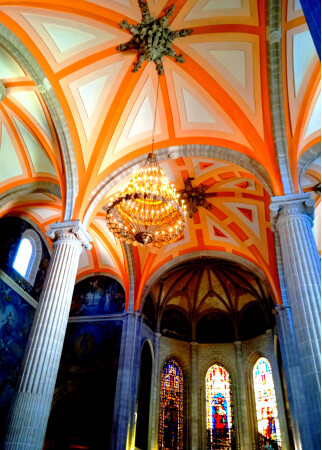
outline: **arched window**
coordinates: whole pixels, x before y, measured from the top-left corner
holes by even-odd
[[[231,449],[233,445],[233,441],[234,437],[233,432],[233,420],[231,394],[231,387],[230,376],[227,370],[222,366],[218,364],[215,364],[208,369],[206,376],[206,397],[207,419],[207,449]]]
[[[270,363],[266,358],[260,357],[254,365],[253,374],[254,388],[256,408],[258,431],[260,435],[260,439],[265,445],[267,441],[273,441],[277,442],[278,446],[281,446],[281,441],[280,430],[274,384]]]
[[[183,373],[181,367],[173,358],[164,363],[161,375],[160,409],[159,432],[159,449],[167,449],[176,450],[183,449]]]
[[[40,262],[42,253],[41,241],[38,235],[35,231],[29,229],[23,233],[15,258],[12,267],[23,277],[32,285],[33,285],[36,277]]]

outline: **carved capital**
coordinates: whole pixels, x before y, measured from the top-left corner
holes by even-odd
[[[57,222],[51,225],[50,230],[46,233],[49,238],[57,245],[66,242],[70,242],[79,245],[89,251],[93,246],[89,243],[93,240],[89,234],[79,220],[72,222],[67,222],[59,223]]]
[[[305,216],[313,225],[314,213],[314,206],[315,202],[311,197],[310,193],[306,194],[300,194],[277,197],[273,197],[271,200],[272,202],[270,206],[271,214],[271,218],[272,230],[275,231],[279,224],[288,218],[298,216]]]
[[[0,102],[5,98],[6,94],[6,89],[4,85],[0,82]]]

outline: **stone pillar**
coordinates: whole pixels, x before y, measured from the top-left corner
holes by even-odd
[[[312,230],[314,207],[314,201],[310,198],[310,194],[302,194],[273,198],[271,206],[271,219],[274,231],[278,233],[281,247],[282,263],[287,296],[291,310],[302,378],[304,387],[305,401],[299,421],[303,415],[303,409],[308,408],[306,413],[310,418],[310,430],[313,444],[313,448],[319,448],[321,441],[320,427],[321,423],[321,395],[320,376],[321,354],[320,350],[321,318],[320,302],[321,298],[321,267],[320,260]]]
[[[149,448],[154,449],[158,448],[158,437],[159,415],[160,386],[160,371],[159,362],[160,344],[160,340],[161,334],[156,332],[154,340],[154,352],[155,356],[154,361],[152,372],[152,379],[151,398],[150,421],[151,426],[149,428]]]
[[[141,316],[137,313],[126,313],[123,324],[121,345],[116,389],[114,407],[114,414],[110,450],[129,449],[134,448],[135,440],[135,420],[136,406],[138,387],[138,381],[140,366],[141,349],[140,344],[141,340],[140,336],[141,332]]]
[[[238,400],[237,404],[238,422],[234,426],[238,425],[238,439],[237,446],[242,450],[246,450],[251,448],[251,442],[249,426],[249,421],[247,409],[247,402],[246,387],[245,370],[243,359],[242,341],[235,341],[234,343],[236,358],[236,364],[238,377],[237,379],[236,388]]]
[[[290,445],[287,424],[284,402],[284,399],[281,381],[278,361],[277,354],[277,337],[271,329],[267,329],[266,333],[268,340],[268,359],[270,363],[271,367],[273,380],[274,384],[278,414],[281,436],[283,450],[290,450]]]
[[[191,388],[190,411],[190,425],[191,434],[190,439],[191,447],[190,445],[191,450],[198,450],[199,446],[199,433],[198,435],[199,428],[199,419],[198,396],[198,343],[194,342],[190,342],[191,356]]]
[[[282,306],[276,306],[276,323],[280,346],[283,364],[283,369],[290,411],[291,425],[295,450],[308,450],[313,448],[313,445],[310,430],[310,416],[308,411],[307,415],[303,413],[306,403],[305,394],[300,365],[296,340],[290,306],[286,304]]]
[[[84,246],[88,251],[92,246],[88,243],[91,239],[80,221],[53,224],[47,234],[54,242],[52,257],[31,330],[14,398],[11,407],[8,418],[3,448],[7,450],[29,449],[31,450],[42,449],[56,381],[67,324],[77,271],[80,254]]]

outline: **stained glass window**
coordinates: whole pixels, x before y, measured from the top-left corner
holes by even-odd
[[[257,360],[253,370],[253,376],[255,397],[258,431],[260,435],[260,439],[263,441],[264,445],[268,442],[274,448],[276,443],[281,447],[281,441],[280,430],[274,385],[272,373],[270,364],[268,360],[262,357]]]
[[[174,359],[170,359],[164,364],[161,376],[160,410],[159,431],[159,449],[164,449],[179,450],[183,449],[183,375],[181,367]]]
[[[231,396],[231,389],[230,376],[227,370],[222,366],[218,364],[214,364],[207,372],[206,377],[206,396],[207,418],[207,449],[223,449],[227,450],[233,448],[233,420]]]

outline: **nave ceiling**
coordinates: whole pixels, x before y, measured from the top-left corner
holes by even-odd
[[[320,144],[320,64],[298,0],[281,1],[280,41],[281,49],[279,99],[287,147],[288,175],[279,161],[277,140],[280,132],[272,114],[277,102],[270,94],[275,78],[268,57],[276,36],[269,27],[272,21],[267,15],[268,7],[262,0],[178,0],[169,25],[171,29],[192,28],[193,34],[174,40],[173,48],[185,58],[185,64],[176,63],[171,57],[163,57],[164,73],[159,79],[153,63],[144,63],[138,73],[132,72],[136,51],[118,52],[115,47],[130,40],[131,34],[119,27],[122,19],[134,24],[141,21],[141,13],[137,0],[55,1],[0,1],[0,81],[6,90],[0,105],[0,165],[7,168],[0,173],[0,215],[19,215],[32,221],[45,234],[52,222],[79,218],[85,224],[93,239],[93,248],[80,257],[78,280],[92,273],[108,273],[120,279],[129,293],[130,266],[135,267],[135,311],[151,279],[174,264],[204,254],[218,256],[256,266],[268,280],[275,303],[280,301],[269,208],[270,196],[302,191],[312,191],[318,203],[319,199],[314,190],[320,181],[320,165],[317,148]],[[156,119],[154,148],[161,166],[177,189],[183,189],[185,180],[191,176],[193,186],[206,185],[214,196],[208,199],[208,210],[200,206],[192,218],[187,218],[184,239],[161,249],[134,247],[126,250],[106,229],[104,206],[129,178],[133,167],[143,161],[151,148],[155,107]],[[148,0],[151,15],[158,18],[173,2],[161,0]],[[310,152],[303,176],[299,182],[298,163]]]

